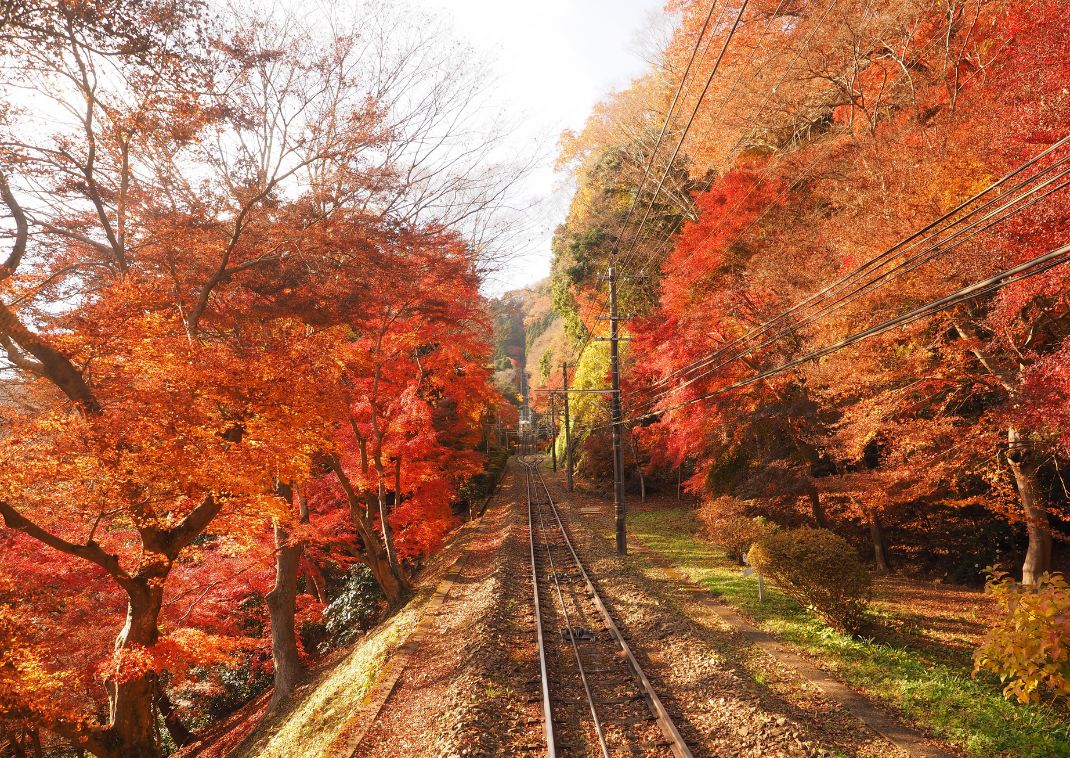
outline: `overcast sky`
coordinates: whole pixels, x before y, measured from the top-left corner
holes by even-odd
[[[621,88],[644,71],[647,64],[643,57],[641,40],[649,38],[660,18],[663,0],[437,0],[417,0],[450,18],[455,34],[476,48],[491,63],[497,94],[504,110],[523,122],[512,138],[518,155],[542,148],[543,159],[524,189],[549,201],[537,220],[537,237],[531,248],[486,285],[489,292],[494,294],[533,283],[549,274],[551,230],[565,218],[569,189],[554,178],[552,167],[558,135],[566,128],[580,129],[595,103],[612,90]]]

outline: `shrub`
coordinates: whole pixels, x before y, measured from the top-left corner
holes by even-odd
[[[494,491],[503,471],[507,465],[509,451],[505,449],[496,449],[487,457],[485,470],[468,477],[460,486],[457,497],[458,507],[455,507],[455,512],[466,513],[476,516],[481,515]]]
[[[385,598],[369,569],[363,565],[356,565],[349,572],[341,589],[324,610],[326,632],[330,639],[330,647],[341,647],[349,644],[363,633],[375,625],[381,615],[385,602]]]
[[[805,527],[768,534],[757,541],[747,557],[751,565],[775,583],[786,594],[812,609],[835,629],[853,634],[860,630],[865,620],[865,610],[871,595],[871,577],[855,551],[846,540],[828,530]]]
[[[975,671],[987,670],[997,674],[1004,683],[1004,696],[1022,703],[1039,702],[1042,687],[1058,695],[1070,695],[1070,586],[1061,574],[1043,574],[1034,586],[1020,584],[1003,572],[993,572],[986,585],[986,593],[993,596],[1003,611],[995,626],[988,632],[974,655]]]
[[[714,544],[724,549],[729,557],[741,564],[748,551],[757,540],[773,531],[775,526],[762,517],[749,518],[744,515],[742,504],[732,498],[722,497],[704,502],[697,512],[697,517],[702,525],[705,536]]]

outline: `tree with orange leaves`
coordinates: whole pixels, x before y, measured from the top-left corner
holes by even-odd
[[[21,571],[18,561],[0,561],[4,685],[0,719],[46,731],[99,755],[157,755],[155,710],[190,669],[228,661],[244,642],[219,611],[236,574],[252,572],[265,579],[273,561],[277,582],[238,583],[243,591],[269,595],[281,698],[292,688],[295,613],[292,575],[305,530],[300,491],[345,454],[350,410],[363,404],[373,360],[352,352],[383,316],[392,282],[412,282],[408,259],[421,261],[421,278],[395,316],[404,331],[381,357],[382,389],[374,401],[383,429],[376,461],[405,460],[405,494],[420,492],[425,506],[408,514],[408,523],[434,521],[431,533],[441,538],[441,505],[454,491],[438,484],[447,470],[460,477],[476,460],[462,449],[478,431],[486,360],[474,253],[457,234],[419,218],[442,211],[465,219],[491,207],[479,196],[460,208],[466,178],[445,168],[427,174],[414,168],[453,160],[406,149],[442,122],[412,118],[420,132],[405,134],[405,112],[387,109],[390,71],[367,71],[391,62],[355,34],[321,39],[288,19],[230,19],[240,32],[146,6],[116,4],[109,18],[60,3],[51,11],[63,24],[42,43],[37,15],[21,16],[4,48],[64,115],[49,129],[33,129],[33,116],[7,110],[0,161],[0,194],[13,222],[12,246],[0,274],[0,346],[19,379],[13,400],[2,406],[0,505],[4,544],[33,560],[55,552],[47,570],[92,589],[93,604],[55,605],[59,596],[8,582]],[[389,519],[355,519],[361,553],[369,561],[391,543]],[[444,346],[424,377],[411,370],[429,336],[420,332],[426,316]],[[80,623],[94,632],[90,645],[54,645],[40,634]],[[35,629],[28,616],[49,603],[63,622]],[[73,680],[83,685],[60,700],[48,695]],[[386,512],[384,472],[376,468],[378,502]],[[112,646],[97,631],[111,623],[120,630]],[[478,186],[495,198],[496,179],[481,175]],[[421,60],[401,52],[397,70]],[[416,102],[434,111],[439,100],[430,97]],[[115,35],[140,30],[132,42]],[[416,550],[434,544],[423,535]],[[369,288],[382,294],[366,304]]]

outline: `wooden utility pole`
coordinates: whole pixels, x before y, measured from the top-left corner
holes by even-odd
[[[620,385],[618,310],[617,295],[617,277],[615,264],[609,267],[610,297],[610,346],[611,368],[611,409],[614,485],[614,505],[617,553],[624,556],[627,552],[626,519],[626,509],[623,497],[622,419]]]
[[[552,467],[553,472],[557,473],[556,437],[557,435],[556,426],[556,417],[555,396],[552,392],[549,396],[550,408],[550,444]]]
[[[573,492],[573,457],[570,433],[569,401],[567,363],[562,363],[564,417],[563,421],[564,425],[566,466],[566,474],[567,488],[569,492]]]

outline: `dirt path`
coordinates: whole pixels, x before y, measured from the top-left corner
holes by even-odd
[[[525,567],[514,507],[516,472],[511,470],[455,568],[451,587],[419,640],[414,640],[408,662],[375,720],[352,755],[357,756],[451,756],[508,754],[525,748],[528,755],[542,735],[528,736],[532,729],[525,721],[537,714],[526,701],[525,682],[529,675],[522,662],[532,647],[524,623],[522,585]]]
[[[635,558],[620,562],[610,549],[608,512],[600,498],[575,494],[569,498],[554,479],[550,479],[577,546],[633,649],[696,756],[847,756],[894,758],[908,754],[864,726],[849,710],[727,624],[689,585],[668,574],[659,575]],[[474,756],[541,755],[544,749],[533,616],[522,478],[513,462],[497,497],[454,568],[451,587],[408,652],[408,660],[379,713],[352,755],[356,756]]]

